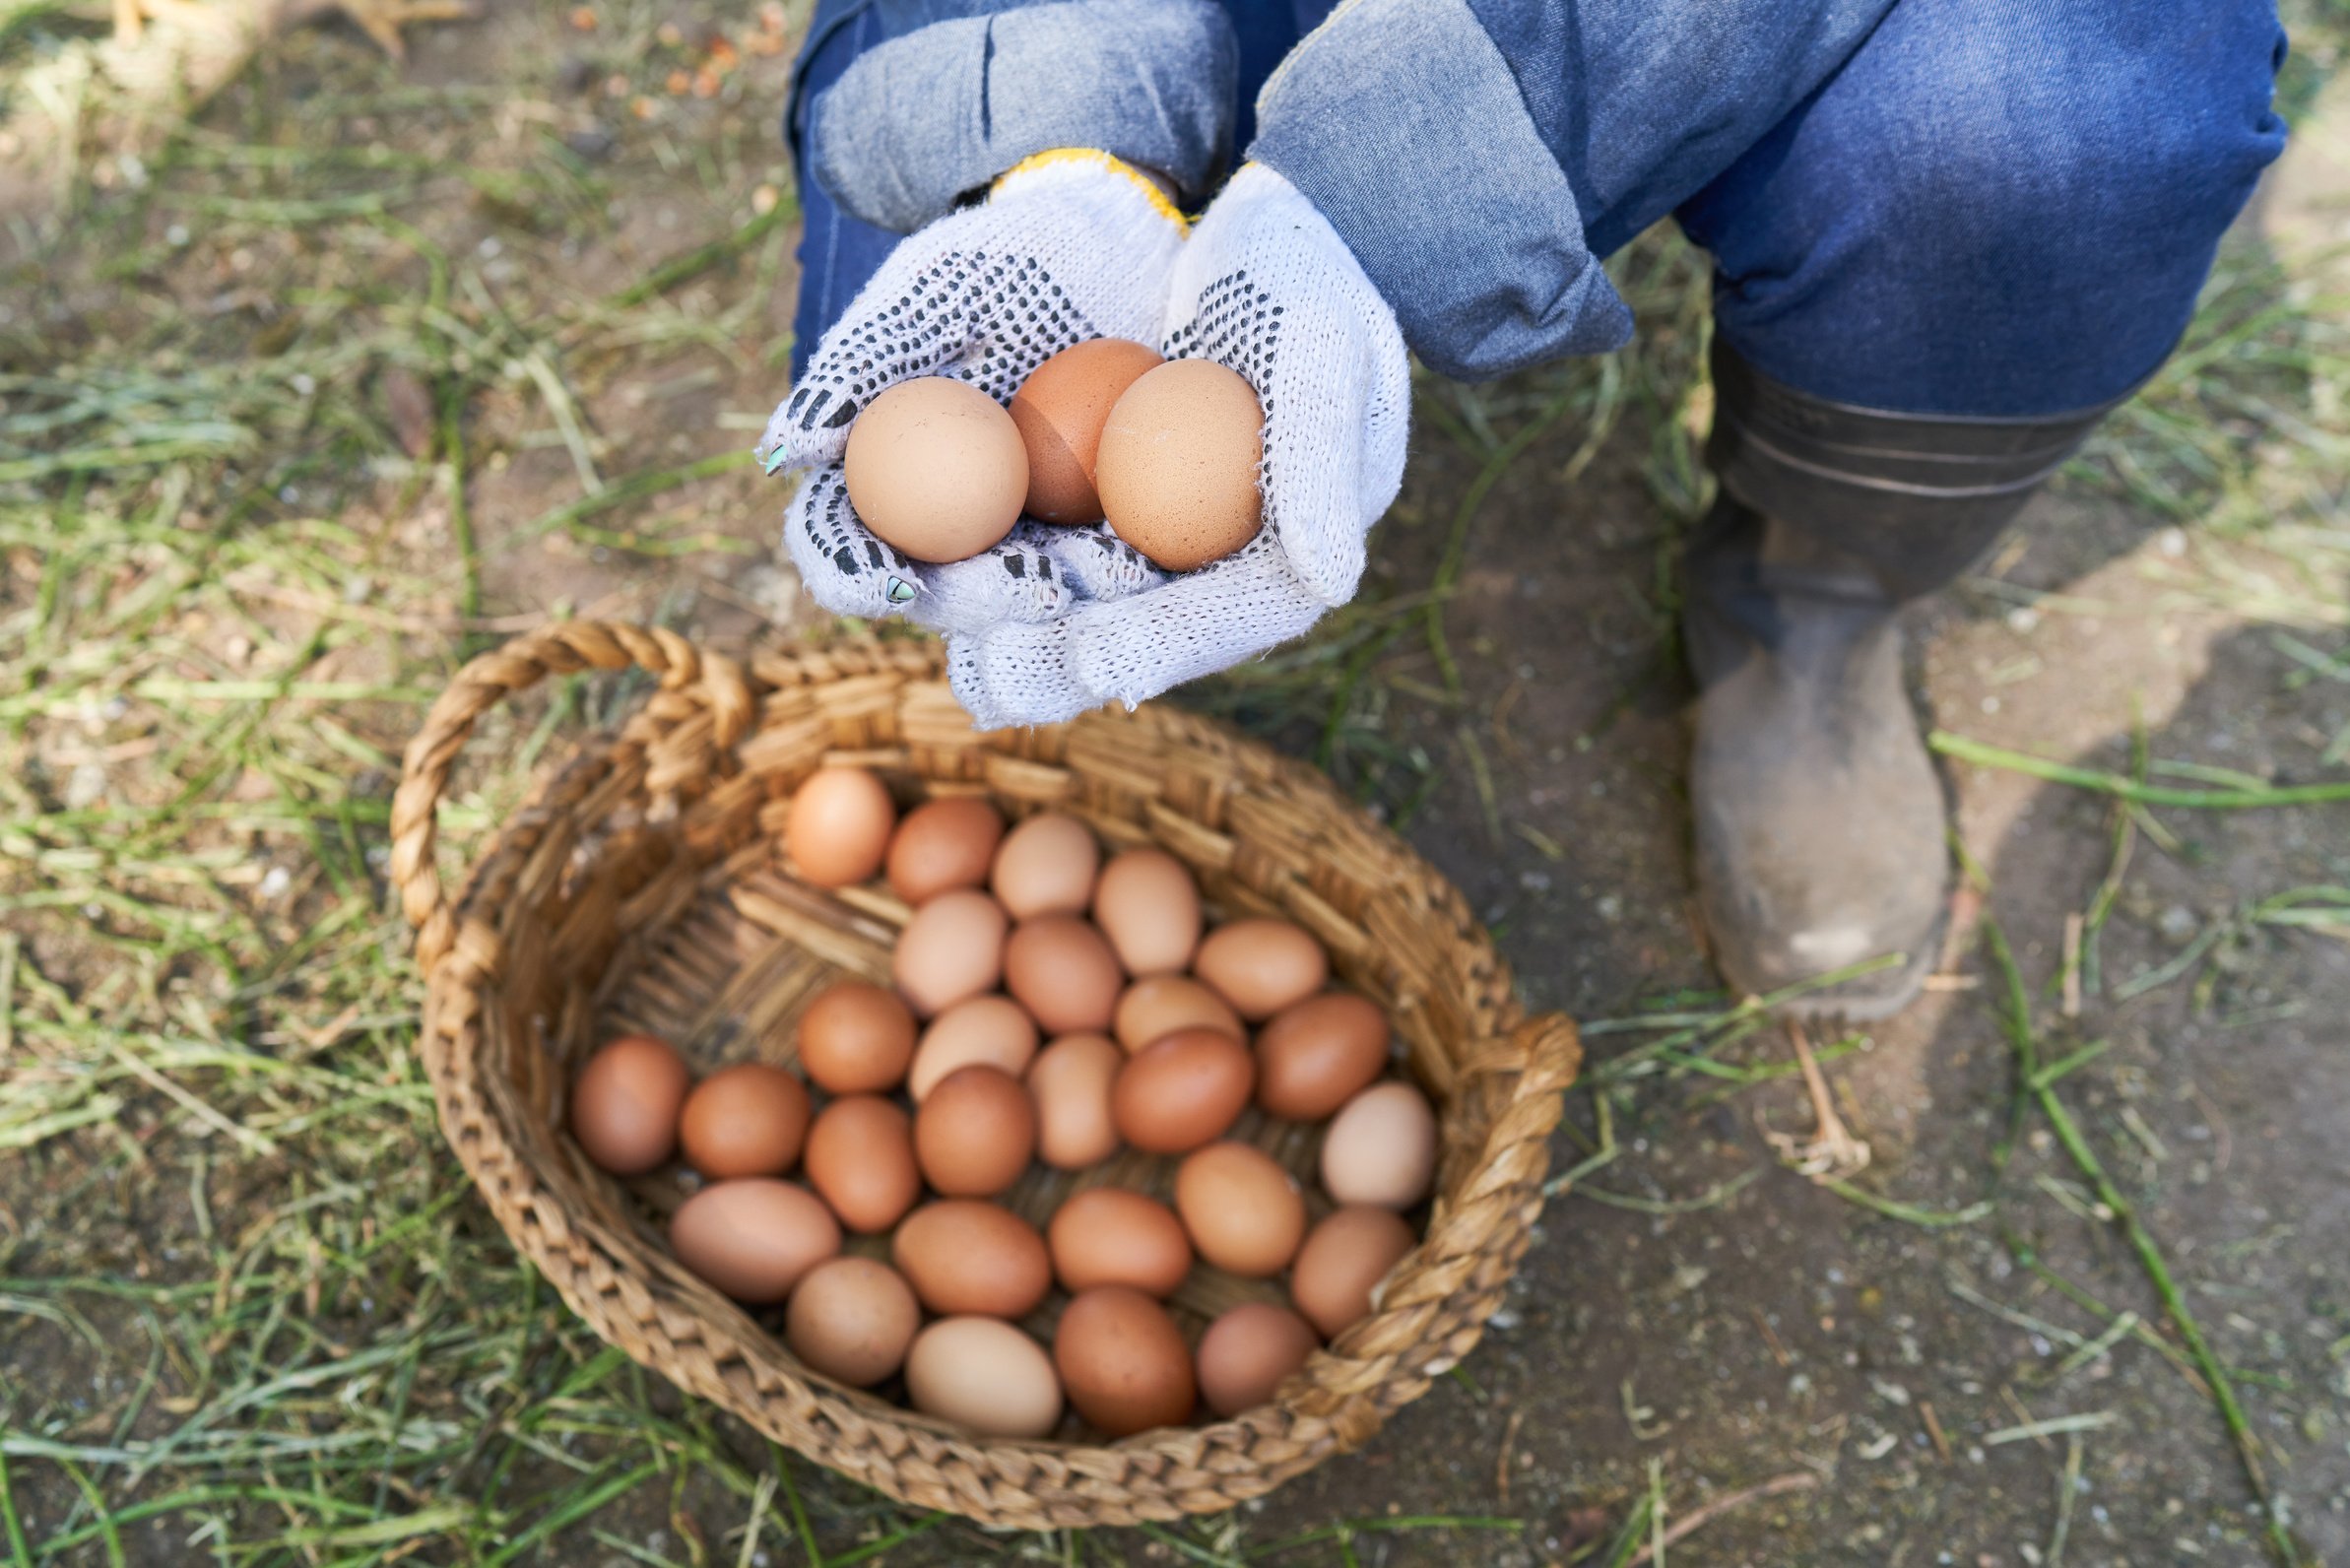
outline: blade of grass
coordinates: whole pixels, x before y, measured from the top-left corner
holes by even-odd
[[[2120,775],[2074,766],[1996,747],[1937,729],[1927,737],[1931,750],[1957,759],[2106,794],[2138,805],[2206,810],[2261,809],[2350,801],[2350,781],[2320,784],[2223,790],[2176,789],[2142,783]]]

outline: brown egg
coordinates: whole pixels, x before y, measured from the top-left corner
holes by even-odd
[[[1048,914],[1082,914],[1089,904],[1099,864],[1099,848],[1090,830],[1075,817],[1056,813],[1044,813],[1028,818],[1011,830],[998,850],[990,882],[995,894],[1014,919],[1025,920]]]
[[[801,1186],[764,1177],[718,1182],[689,1197],[670,1218],[672,1252],[685,1268],[734,1299],[759,1306],[782,1302],[811,1267],[838,1253],[842,1238],[837,1222],[821,1202]]]
[[[1202,916],[1199,889],[1187,866],[1163,850],[1144,847],[1127,850],[1112,858],[1101,874],[1094,892],[1093,917],[1111,943],[1125,970],[1137,976],[1177,975],[1189,965],[1201,936]]]
[[[1010,1187],[1025,1168],[1035,1149],[1035,1119],[1032,1101],[1018,1080],[992,1066],[976,1065],[960,1068],[940,1081],[920,1104],[915,1117],[914,1138],[917,1162],[930,1185],[942,1195],[966,1198],[992,1197]]]
[[[1137,378],[1163,362],[1160,356],[1145,346],[1126,340],[1103,338],[1081,343],[1049,358],[1031,373],[1011,402],[1010,413],[1022,437],[1029,467],[1025,514],[1049,523],[1079,524],[1099,521],[1104,514],[1092,481],[1096,452],[1110,409]]]
[[[706,1179],[781,1175],[798,1160],[809,1126],[812,1106],[808,1089],[795,1075],[767,1064],[746,1063],[724,1069],[701,1081],[686,1097],[680,1118],[679,1137],[686,1162]]]
[[[987,894],[970,888],[945,891],[922,906],[900,933],[892,955],[892,975],[897,988],[919,1016],[929,1017],[964,999],[992,990],[1001,979],[1003,947],[1009,925],[1004,908]]]
[[[886,877],[892,890],[909,904],[919,905],[947,889],[983,887],[1005,829],[1003,818],[991,802],[975,797],[949,797],[928,802],[908,814],[899,824],[886,850]]]
[[[1329,977],[1328,956],[1318,942],[1302,928],[1285,921],[1269,918],[1250,918],[1230,922],[1208,934],[1194,958],[1194,973],[1233,1007],[1248,1022],[1262,1021],[1320,991]]]
[[[1053,1359],[1070,1402],[1083,1418],[1113,1438],[1188,1421],[1197,1396],[1191,1358],[1181,1333],[1163,1307],[1140,1290],[1113,1284],[1078,1293],[1062,1312],[1055,1334]]]
[[[1249,1277],[1265,1277],[1278,1273],[1295,1255],[1306,1230],[1307,1216],[1302,1191],[1286,1170],[1264,1151],[1243,1143],[1221,1142],[1200,1148],[1185,1158],[1175,1177],[1175,1202],[1185,1229],[1203,1258],[1226,1272]]]
[[[919,1104],[945,1077],[968,1065],[991,1065],[1015,1078],[1024,1073],[1036,1053],[1039,1037],[1035,1022],[1019,1005],[1005,997],[991,994],[967,998],[941,1012],[925,1030],[905,1085],[910,1096]]]
[[[805,1155],[805,1177],[849,1230],[867,1234],[886,1231],[902,1217],[920,1196],[921,1180],[914,1153],[910,1118],[895,1103],[876,1095],[860,1094],[836,1098],[817,1115],[809,1132]]]
[[[1239,1041],[1246,1041],[1246,1028],[1228,1004],[1206,986],[1188,977],[1163,975],[1138,980],[1123,993],[1114,1012],[1113,1029],[1121,1046],[1131,1054],[1179,1029],[1202,1027],[1213,1029]]]
[[[1191,1028],[1163,1036],[1127,1061],[1113,1086],[1112,1112],[1120,1135],[1131,1145],[1156,1153],[1185,1153],[1223,1135],[1247,1104],[1254,1079],[1254,1064],[1245,1046],[1213,1029]]]
[[[845,489],[858,516],[876,536],[917,561],[947,562],[970,558],[1003,539],[1017,521],[1027,489],[1027,461],[1019,430],[1007,411],[981,390],[961,381],[934,376],[901,381],[871,400],[851,427],[843,458]]]
[[[1046,915],[1024,920],[1012,931],[1004,952],[1005,986],[1050,1035],[1108,1029],[1125,978],[1109,941],[1090,922],[1071,915]]]
[[[783,838],[790,863],[803,880],[819,887],[838,888],[872,879],[882,865],[896,813],[886,787],[871,771],[850,767],[823,767],[812,774],[791,799]]]
[[[911,1288],[888,1265],[864,1257],[836,1257],[814,1267],[801,1280],[790,1297],[785,1336],[795,1355],[811,1369],[849,1386],[868,1387],[892,1375],[900,1368],[921,1322],[921,1311]]]
[[[891,1240],[892,1261],[926,1306],[935,1313],[1015,1318],[1035,1309],[1051,1285],[1050,1258],[1043,1238],[1024,1220],[998,1205],[976,1200],[947,1199],[928,1204],[907,1216]]]
[[[1036,1058],[1027,1071],[1026,1082],[1036,1106],[1039,1157],[1046,1163],[1062,1170],[1079,1169],[1108,1158],[1120,1144],[1111,1106],[1112,1084],[1126,1058],[1115,1042],[1101,1034],[1079,1033],[1057,1040]]]
[[[619,1038],[600,1048],[576,1076],[569,1099],[569,1125],[576,1142],[598,1166],[617,1175],[643,1175],[668,1161],[676,1146],[678,1118],[690,1081],[685,1064],[674,1049],[656,1038],[641,1035]]]
[[[1196,1360],[1199,1386],[1205,1402],[1219,1415],[1230,1417],[1270,1402],[1279,1384],[1302,1367],[1320,1343],[1313,1327],[1292,1310],[1269,1303],[1251,1302],[1230,1309],[1213,1322],[1200,1340]]]
[[[1192,1267],[1192,1248],[1174,1211],[1148,1197],[1123,1189],[1100,1187],[1083,1190],[1068,1198],[1054,1213],[1046,1234],[1055,1272],[1064,1287],[1074,1293],[1103,1285],[1127,1285],[1163,1299],[1178,1287]]]
[[[905,1360],[907,1393],[915,1408],[986,1436],[1020,1439],[1044,1438],[1060,1422],[1063,1395],[1049,1355],[1030,1337],[1011,1325],[984,1317],[947,1317],[927,1327],[915,1339]]]
[[[1175,359],[1145,373],[1132,384],[1113,407],[1100,438],[1095,477],[1105,515],[1118,537],[1166,569],[1183,572],[1233,554],[1257,535],[1263,516],[1258,473],[1262,457],[1263,415],[1256,394],[1238,373],[1208,359]]]
[[[1417,1242],[1409,1226],[1390,1209],[1355,1205],[1335,1210],[1312,1229],[1300,1250],[1291,1272],[1291,1294],[1299,1310],[1326,1339],[1333,1339],[1372,1311],[1371,1291]]]
[[[842,981],[827,988],[811,1002],[799,1020],[797,1050],[800,1066],[811,1080],[833,1094],[880,1092],[894,1088],[904,1078],[916,1047],[917,1023],[902,999],[885,989],[859,981]]]
[[[1329,1124],[1320,1159],[1323,1185],[1338,1203],[1403,1209],[1418,1202],[1429,1189],[1437,1158],[1438,1129],[1427,1099],[1411,1084],[1393,1080],[1375,1084],[1349,1101]]]
[[[1259,1033],[1256,1048],[1259,1071],[1258,1101],[1270,1114],[1295,1121],[1318,1121],[1329,1117],[1379,1077],[1389,1058],[1390,1025],[1379,1007],[1357,994],[1335,992],[1309,998],[1280,1012]]]

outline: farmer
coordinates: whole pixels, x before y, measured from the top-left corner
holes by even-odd
[[[785,543],[816,601],[843,615],[902,614],[946,633],[955,692],[984,726],[1054,721],[1107,701],[1136,702],[1297,637],[1357,590],[1368,532],[1400,489],[1409,397],[1406,348],[1442,374],[1475,379],[1624,345],[1633,323],[1599,262],[1667,215],[1715,260],[1713,505],[1685,547],[1684,640],[1699,691],[1690,784],[1700,903],[1724,977],[1754,995],[1898,953],[1899,963],[1804,996],[1803,1009],[1874,1018],[1907,1005],[1934,960],[1949,888],[1943,797],[1904,690],[1896,613],[1979,559],[2036,488],[2164,360],[2185,327],[2221,236],[2284,137],[2269,98],[2286,44],[2269,0],[822,0],[786,113],[806,216],[793,388],[761,442],[771,469],[809,469],[788,510]],[[1101,530],[1023,524],[991,554],[949,566],[915,565],[873,540],[848,507],[837,465],[856,407],[894,380],[947,370],[1005,400],[1043,355],[1089,336],[1129,337],[1231,364],[1258,388],[1265,410],[1264,533],[1234,557],[1169,578]]]

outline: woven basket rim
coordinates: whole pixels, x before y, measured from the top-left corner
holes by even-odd
[[[862,637],[726,659],[660,628],[560,621],[476,659],[457,675],[409,749],[393,814],[393,876],[413,924],[426,988],[424,1050],[444,1132],[503,1229],[597,1334],[649,1367],[809,1456],[903,1499],[999,1525],[1117,1524],[1227,1507],[1362,1441],[1473,1345],[1541,1208],[1547,1138],[1580,1059],[1573,1024],[1559,1013],[1523,1017],[1504,962],[1451,886],[1400,837],[1374,823],[1324,775],[1205,716],[1154,703],[1129,714],[1091,713],[1054,730],[1074,742],[1104,726],[1135,726],[1235,759],[1353,823],[1443,893],[1460,933],[1491,965],[1498,998],[1463,1078],[1502,1096],[1479,1149],[1448,1182],[1422,1241],[1392,1274],[1378,1311],[1315,1356],[1273,1403],[1228,1419],[1099,1443],[987,1439],[807,1371],[742,1309],[674,1266],[654,1278],[533,1164],[523,1108],[476,1074],[470,1050],[494,1013],[501,968],[495,921],[548,826],[629,769],[658,771],[682,752],[720,762],[760,733],[760,715],[794,692],[871,681],[897,694],[945,685],[937,644]],[[658,723],[642,709],[617,732],[587,739],[562,765],[540,770],[525,806],[476,852],[456,899],[445,900],[434,866],[435,809],[455,757],[482,712],[552,674],[636,665],[661,677]],[[1429,1245],[1466,1213],[1506,1239],[1430,1259]],[[664,1344],[647,1350],[611,1327],[616,1303]],[[725,877],[723,858],[702,875]]]

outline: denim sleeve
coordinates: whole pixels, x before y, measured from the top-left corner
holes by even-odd
[[[1588,244],[1574,190],[1534,122],[1509,63],[1465,0],[1347,0],[1281,64],[1258,98],[1259,132],[1247,156],[1275,169],[1307,195],[1343,237],[1398,316],[1407,342],[1426,363],[1448,375],[1479,379],[1565,355],[1606,352],[1629,340],[1631,315]]]
[[[1199,197],[1229,158],[1238,49],[1228,16],[1213,0],[1054,0],[977,15],[952,15],[956,0],[937,0],[947,19],[928,22],[869,49],[803,111],[810,169],[847,213],[884,229],[907,233],[948,211],[955,200],[1034,153],[1065,145],[1096,148],[1169,176],[1188,200]]]

